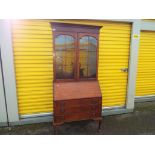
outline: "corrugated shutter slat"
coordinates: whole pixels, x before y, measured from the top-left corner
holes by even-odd
[[[138,68],[136,84],[136,96],[140,96],[155,95],[155,32],[151,31],[141,31],[140,38],[139,56],[138,59]]]
[[[99,71],[98,75],[100,84],[100,86],[102,93],[102,101],[103,107],[117,106],[121,106],[125,105],[126,101],[126,97],[127,83],[128,73],[121,72],[121,68],[128,68],[129,53],[130,47],[130,41],[131,25],[129,24],[116,24],[110,23],[112,24],[103,24],[103,27],[100,32],[100,36],[99,55]]]
[[[18,98],[19,114],[22,115],[28,114],[43,113],[52,112],[53,108],[53,63],[52,52],[53,48],[52,41],[52,33],[50,23],[45,21],[43,22],[39,22],[36,20],[34,25],[30,20],[25,20],[23,21],[17,21],[13,22],[13,38],[14,56],[16,76],[17,92]]]

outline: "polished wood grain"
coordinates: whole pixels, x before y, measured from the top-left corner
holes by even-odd
[[[81,81],[77,82],[70,82],[58,83],[54,83],[54,101],[66,100],[77,99],[84,98],[88,98],[101,97],[102,95],[100,89],[100,87],[98,81]]]
[[[102,104],[102,98],[100,97],[96,98],[92,98],[82,99],[76,99],[61,101],[55,101],[54,104],[54,121],[55,125],[58,124],[63,124],[64,122],[77,121],[90,119],[94,119],[101,118]]]
[[[97,81],[85,81],[83,82],[73,82],[59,83],[55,83],[54,86],[54,119],[53,123],[54,127],[56,127],[66,122],[78,121],[85,120],[94,120],[98,122],[100,128],[102,116],[101,118],[102,108],[102,97],[99,85]]]

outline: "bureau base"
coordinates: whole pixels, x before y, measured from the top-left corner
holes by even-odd
[[[95,97],[93,98],[87,98],[79,99],[65,100],[55,101],[54,104],[54,116],[53,125],[55,132],[57,127],[67,122],[79,121],[88,120],[94,120],[98,122],[98,129],[100,129],[102,117],[101,115],[102,111],[102,97]]]

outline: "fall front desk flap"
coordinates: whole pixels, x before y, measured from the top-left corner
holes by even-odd
[[[85,98],[102,97],[101,90],[100,92],[100,87],[98,81],[81,81],[79,82],[70,82],[58,83],[54,83],[54,101],[63,100],[78,99]]]

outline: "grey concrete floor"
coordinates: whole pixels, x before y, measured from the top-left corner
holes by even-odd
[[[103,117],[102,121],[101,130],[99,133],[97,130],[97,123],[94,121],[84,121],[78,122],[66,123],[58,128],[58,134],[61,135],[151,135],[155,134],[155,102],[146,102],[144,103],[136,104],[136,107],[133,113],[124,114],[120,115],[109,116]],[[10,127],[6,127],[0,128],[0,135],[53,135],[54,131],[51,123],[42,123],[38,124],[35,124],[19,126]]]

